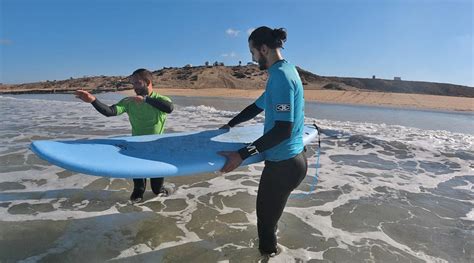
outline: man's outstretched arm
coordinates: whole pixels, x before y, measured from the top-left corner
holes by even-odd
[[[109,106],[99,101],[97,98],[87,91],[83,90],[78,90],[75,92],[75,96],[85,102],[90,103],[93,105],[96,110],[105,116],[109,117],[110,116],[116,116],[117,114],[116,106],[115,105]]]
[[[247,121],[253,118],[263,111],[264,110],[260,108],[254,103],[253,103],[240,112],[240,113],[230,120],[228,123],[221,127],[222,128],[230,128]]]
[[[103,103],[97,99],[96,99],[91,103],[96,110],[105,116],[109,117],[112,116],[117,116],[117,110],[115,105],[109,106]]]

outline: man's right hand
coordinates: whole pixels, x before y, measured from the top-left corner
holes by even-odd
[[[83,90],[76,90],[74,94],[75,94],[76,98],[78,98],[85,102],[90,103],[91,103],[96,100],[96,97],[91,94],[87,91]]]

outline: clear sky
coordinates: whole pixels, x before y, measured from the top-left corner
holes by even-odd
[[[205,61],[221,61],[228,65],[236,65],[240,59],[243,64],[251,60],[247,44],[248,30],[262,25],[287,28],[288,40],[283,51],[284,57],[291,62],[318,75],[369,78],[374,75],[380,78],[391,79],[396,75],[405,80],[412,80],[449,83],[474,86],[473,52],[473,0],[349,0],[305,1],[297,0],[249,1],[205,0],[195,1],[173,0],[80,0],[0,0],[0,83],[20,83],[50,80],[59,80],[74,77],[105,75],[109,76],[126,75],[141,67],[157,70],[165,66],[203,65]]]

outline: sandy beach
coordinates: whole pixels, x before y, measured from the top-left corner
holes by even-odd
[[[474,112],[474,98],[445,96],[414,94],[377,92],[349,91],[317,90],[305,90],[305,100],[310,101],[328,103],[363,105],[384,106],[405,108],[428,109],[453,111]],[[154,89],[162,95],[170,96],[209,97],[242,98],[257,98],[262,92],[262,90],[222,89],[224,88],[204,89]],[[133,90],[122,91],[122,93],[129,95],[134,94]]]

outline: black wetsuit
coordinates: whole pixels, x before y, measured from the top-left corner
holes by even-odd
[[[277,162],[265,161],[265,166],[260,179],[257,198],[257,222],[259,241],[259,249],[266,254],[277,253],[277,242],[276,233],[278,221],[282,214],[290,194],[305,178],[307,171],[307,160],[303,152],[292,158]]]
[[[301,153],[290,159],[275,162],[271,161],[265,161],[265,166],[261,176],[258,190],[256,207],[257,213],[257,224],[259,240],[259,248],[262,253],[269,254],[277,252],[277,240],[276,235],[277,223],[281,216],[286,205],[287,200],[290,194],[302,181],[306,175],[308,166],[306,157],[304,152]],[[274,127],[267,133],[252,144],[255,148],[249,149],[247,146],[239,150],[239,154],[243,160],[252,155],[252,151],[262,152],[278,144],[290,136],[292,128],[292,123],[284,121],[276,121]],[[254,103],[249,106],[231,120],[228,124],[231,127],[251,119],[263,111]]]

